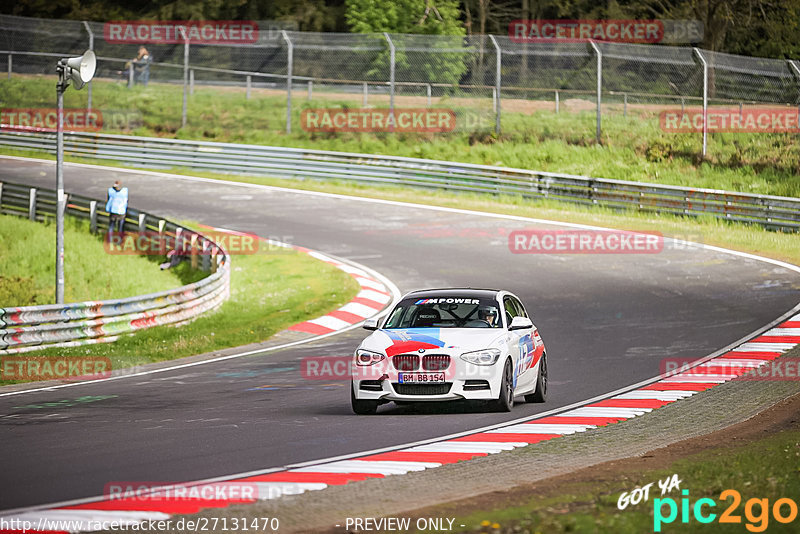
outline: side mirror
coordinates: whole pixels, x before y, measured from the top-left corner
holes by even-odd
[[[509,331],[524,329],[529,329],[533,327],[533,324],[530,319],[522,316],[514,317],[509,327]]]
[[[376,319],[366,319],[362,327],[366,330],[374,331],[378,329],[378,320]]]

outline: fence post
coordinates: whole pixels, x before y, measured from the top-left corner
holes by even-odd
[[[133,87],[134,83],[134,67],[132,63],[129,65],[128,80],[128,87],[129,89]]]
[[[37,188],[31,188],[29,191],[29,218],[32,222],[36,220],[37,191]]]
[[[708,131],[707,118],[708,96],[708,64],[700,49],[694,47],[693,51],[700,61],[703,68],[703,111],[702,154],[702,158],[705,158],[707,153],[707,139]]]
[[[189,73],[189,92],[190,96],[194,94],[195,84],[195,70],[190,68]]]
[[[248,101],[251,97],[252,77],[251,75],[247,75],[246,78],[246,98]]]
[[[13,56],[10,52],[8,55],[8,70],[7,77],[10,81],[12,74],[12,60]]]
[[[89,35],[89,50],[94,51],[94,35],[87,21],[82,21],[85,28]],[[92,82],[91,79],[88,83],[87,92],[88,90],[87,103],[87,113],[91,112],[92,106]]]
[[[287,44],[287,97],[286,128],[286,133],[291,133],[292,93],[293,57],[293,44],[285,30],[280,30],[284,40]]]
[[[627,110],[628,104],[627,93],[625,93],[623,94],[624,98],[624,105],[623,116],[626,117],[627,117]]]
[[[555,113],[558,114],[559,112],[560,103],[559,100],[559,91],[557,88],[555,91]]]
[[[198,260],[197,241],[198,237],[196,233],[192,233],[190,240],[191,259],[190,263],[192,269],[198,269]]]
[[[93,200],[89,204],[90,231],[93,234],[97,232],[97,201]]]
[[[602,93],[602,52],[594,41],[589,41],[596,54],[597,60],[597,78],[596,101],[597,99],[596,108],[596,141],[600,144],[601,138],[601,115]]]
[[[496,100],[495,107],[496,117],[495,132],[499,135],[501,131],[501,79],[502,57],[502,51],[494,36],[490,34],[489,37],[495,48],[496,52],[496,86],[495,84]]]
[[[363,82],[363,107],[366,107],[368,104],[368,86],[367,82]]]
[[[430,108],[432,103],[431,101],[432,97],[432,89],[430,84],[426,84],[427,102],[427,107]]]
[[[2,205],[3,187],[3,182],[0,182],[0,213],[2,213]]]
[[[188,99],[188,81],[189,71],[188,67],[189,59],[189,40],[186,31],[182,28],[181,28],[184,38],[184,53],[183,76],[183,95],[182,118],[181,124],[183,128],[187,125]]]
[[[310,80],[307,83],[307,91],[308,89],[307,99],[309,102],[312,101],[313,95],[313,82],[314,81]]]
[[[800,66],[797,61],[791,60],[787,60],[788,66],[789,64],[790,70],[794,75],[795,79],[798,84],[798,90],[800,93]],[[800,116],[800,98],[798,101],[798,113]]]
[[[393,114],[394,110],[395,84],[396,53],[394,44],[387,32],[384,32],[384,36],[389,46],[390,50],[390,78],[389,82],[390,86],[390,114]]]

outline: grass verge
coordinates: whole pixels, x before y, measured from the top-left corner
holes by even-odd
[[[304,131],[299,120],[304,108],[361,108],[360,95],[317,90],[311,102],[297,94],[293,111],[293,133],[285,134],[285,94],[272,90],[253,89],[253,97],[247,100],[244,88],[198,86],[188,102],[188,124],[181,128],[182,86],[154,83],[129,89],[122,83],[99,79],[93,82],[93,108],[105,114],[104,132],[205,140],[384,154],[497,165],[608,178],[788,196],[800,196],[800,144],[795,133],[711,133],[707,159],[700,159],[701,137],[699,133],[671,133],[661,130],[658,112],[671,106],[629,106],[626,117],[615,104],[604,108],[602,143],[595,141],[595,116],[592,102],[576,99],[565,101],[560,114],[553,113],[552,102],[504,98],[501,135],[493,134],[494,118],[485,99],[443,97],[434,99],[431,106],[481,114],[484,120],[476,128],[444,134],[396,133],[325,133]],[[0,80],[0,101],[13,108],[53,107],[52,77],[16,76],[10,80]],[[66,108],[85,108],[87,96],[85,90],[65,93]],[[398,95],[397,107],[426,107],[425,98]],[[369,105],[388,108],[386,96],[373,96]],[[114,117],[127,117],[131,114],[137,119],[115,122]]]
[[[183,264],[169,271],[159,271],[156,258],[126,255],[110,255],[105,252],[101,237],[90,235],[88,222],[68,216],[65,220],[65,302],[116,299],[171,289],[202,279],[206,275]],[[55,270],[55,224],[51,221],[44,224],[9,215],[0,215],[0,307],[52,304],[55,300],[54,292]]]
[[[293,324],[324,314],[350,301],[360,289],[354,279],[339,269],[299,252],[282,250],[232,257],[231,297],[217,310],[204,314],[194,321],[181,327],[159,326],[122,337],[114,343],[70,348],[49,348],[31,354],[37,357],[64,357],[93,356],[110,357],[112,370],[183,357],[262,341]],[[184,264],[165,272],[159,271],[157,264],[164,258],[151,256],[153,263],[139,256],[110,256],[104,253],[101,242],[75,230],[72,238],[94,243],[97,248],[80,255],[93,267],[107,257],[116,262],[123,258],[137,261],[141,266],[131,271],[141,280],[133,294],[152,292],[150,281],[160,276],[176,277],[176,271],[189,268]],[[93,292],[96,280],[89,278],[86,291]],[[51,257],[51,248],[49,240],[43,247]],[[116,267],[107,267],[113,277],[117,276]],[[0,229],[12,227],[0,220]],[[0,384],[11,384],[16,382],[0,380]],[[193,278],[202,278],[206,273],[200,273]],[[175,287],[189,281],[181,282],[167,287]]]

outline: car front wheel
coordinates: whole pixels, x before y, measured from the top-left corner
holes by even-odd
[[[378,401],[366,400],[360,400],[356,398],[352,384],[351,386],[351,404],[353,412],[359,415],[373,415],[377,413]]]
[[[504,368],[499,395],[497,399],[493,403],[493,410],[500,412],[510,412],[514,404],[513,387],[513,371],[511,361],[507,360]]]

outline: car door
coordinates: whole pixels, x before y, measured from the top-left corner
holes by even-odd
[[[510,342],[516,346],[516,351],[518,355],[518,361],[515,368],[516,386],[519,391],[528,391],[533,388],[536,379],[536,375],[534,367],[534,350],[535,346],[533,338],[533,328],[510,331],[511,337]],[[519,300],[509,294],[504,298],[509,303],[505,306],[507,315],[510,314],[512,318],[520,316],[527,317],[524,307]]]
[[[521,330],[509,331],[507,335],[507,344],[508,350],[512,358],[514,368],[513,381],[515,390],[521,390],[521,386],[524,386],[524,382],[526,378],[524,375],[524,360],[525,356],[521,351]],[[510,294],[503,297],[503,309],[506,326],[508,329],[512,321],[519,313],[519,312]]]

